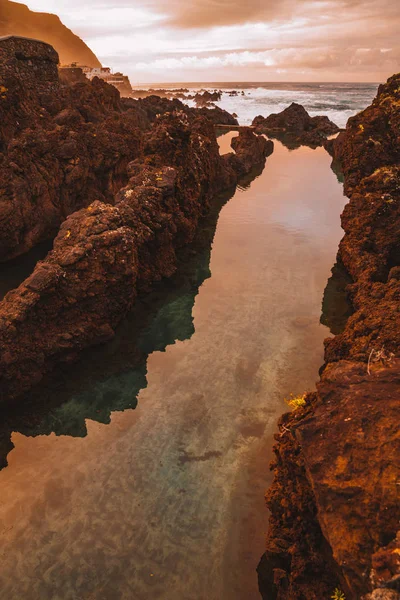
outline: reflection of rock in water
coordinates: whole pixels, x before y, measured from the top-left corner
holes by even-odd
[[[237,186],[237,187],[240,191],[244,191],[248,189],[253,181],[261,175],[264,169],[264,164],[254,166],[250,173],[242,177],[239,182]]]
[[[344,183],[344,176],[342,171],[342,167],[339,161],[334,159],[333,160],[331,164],[331,168],[332,170],[335,174],[339,183]]]
[[[146,366],[148,355],[155,351],[162,351],[177,340],[189,339],[194,332],[192,313],[195,298],[202,283],[211,276],[209,266],[212,242],[220,209],[229,198],[226,194],[218,200],[209,216],[205,219],[194,242],[182,251],[177,272],[172,278],[161,283],[151,293],[138,298],[135,308],[121,325],[114,340],[107,345],[91,349],[82,358],[78,364],[61,368],[30,394],[23,404],[19,403],[15,409],[11,406],[2,408],[0,434],[0,469],[7,465],[7,455],[12,450],[11,433],[17,431],[27,436],[48,435],[53,432],[57,435],[68,435],[83,438],[87,433],[85,419],[108,424],[112,412],[136,408],[138,392],[147,385]]]
[[[347,286],[352,283],[352,280],[341,262],[339,260],[332,269],[332,274],[327,283],[324,293],[322,304],[322,314],[320,320],[321,323],[329,328],[332,334],[336,335],[340,333],[344,330],[347,321],[353,311],[348,292],[346,290]]]

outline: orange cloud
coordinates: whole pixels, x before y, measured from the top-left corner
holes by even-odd
[[[88,42],[103,63],[125,71],[135,80],[140,79],[144,81],[209,79],[218,80],[311,80],[380,81],[399,69],[399,41],[400,13],[397,0],[245,0],[156,0],[114,0],[110,2],[95,0],[58,0],[56,10],[65,23]],[[26,0],[31,9],[53,11],[55,7],[53,0]]]

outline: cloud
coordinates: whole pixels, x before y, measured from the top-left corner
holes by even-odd
[[[311,70],[342,69],[347,72],[351,71],[368,70],[377,64],[383,65],[387,67],[395,67],[399,59],[399,51],[391,49],[344,48],[340,50],[333,48],[325,47],[311,50],[307,48],[285,49],[272,49],[255,52],[248,51],[208,56],[190,56],[159,58],[149,62],[140,62],[136,64],[136,69],[143,71],[154,70],[206,70],[210,68],[219,68],[257,66],[268,67],[287,71],[299,68]]]
[[[361,14],[372,16],[376,18],[384,17],[388,15],[398,15],[398,0],[347,0],[245,0],[190,0],[183,3],[179,0],[149,0],[147,6],[155,11],[159,10],[168,16],[169,24],[184,28],[197,28],[233,25],[246,23],[286,21],[306,14],[311,20],[319,15],[332,16],[338,19],[347,19],[348,15]]]
[[[58,0],[56,7],[52,0],[25,0],[32,9],[56,11],[65,23],[83,38],[105,64],[126,71],[134,80],[141,79],[152,81],[168,77],[174,80],[200,78],[231,80],[273,80],[282,76],[291,81],[306,77],[310,80],[351,80],[381,80],[399,69],[399,41],[400,13],[397,0],[185,0],[115,0],[111,3],[104,0]]]

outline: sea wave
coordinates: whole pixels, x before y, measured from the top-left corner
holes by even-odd
[[[177,88],[183,87],[190,90],[190,94],[202,90],[219,90],[223,92],[221,100],[215,104],[231,113],[236,113],[240,124],[246,125],[251,124],[255,116],[260,115],[266,116],[283,110],[293,102],[301,103],[311,115],[325,114],[340,127],[344,127],[349,118],[369,105],[376,94],[378,84],[364,83],[275,83],[248,82],[244,83],[236,82],[206,82],[191,84],[179,82],[172,84],[154,84],[150,87]],[[239,95],[229,96],[229,91],[236,91]],[[191,101],[187,100],[188,105],[194,105]]]

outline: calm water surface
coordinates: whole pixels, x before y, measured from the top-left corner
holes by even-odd
[[[247,189],[240,190],[220,211],[208,272],[209,248],[195,255],[191,276],[180,281],[179,293],[171,289],[165,297],[161,296],[150,318],[137,319],[143,326],[137,337],[126,326],[125,338],[138,338],[134,352],[129,345],[117,349],[110,347],[103,364],[103,373],[74,391],[61,406],[22,427],[11,425],[13,449],[8,455],[8,466],[0,471],[0,530],[2,535],[0,597],[11,600],[258,600],[255,568],[263,551],[268,516],[262,495],[272,479],[268,470],[277,418],[285,409],[284,396],[313,388],[323,356],[323,340],[330,333],[320,322],[323,292],[335,258],[341,231],[338,218],[344,204],[342,189],[329,167],[331,159],[323,149],[312,150],[305,148],[290,152],[278,143],[263,172]],[[83,371],[78,365],[69,378]]]

